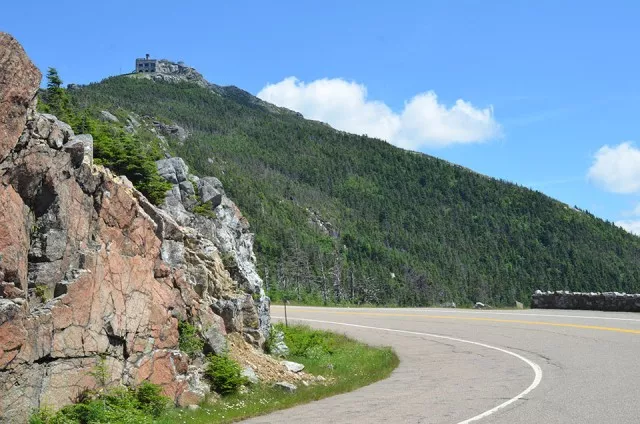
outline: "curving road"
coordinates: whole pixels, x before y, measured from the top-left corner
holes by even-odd
[[[587,311],[533,310],[515,311],[480,311],[445,309],[359,309],[300,307],[288,307],[289,322],[297,321],[318,328],[341,332],[370,344],[393,346],[402,361],[390,378],[352,392],[249,420],[248,423],[424,423],[559,423],[640,423],[640,314]],[[283,316],[282,307],[274,306],[271,311],[274,318]]]

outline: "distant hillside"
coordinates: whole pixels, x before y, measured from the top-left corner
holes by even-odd
[[[305,302],[343,302],[412,305],[430,305],[452,301],[463,304],[479,301],[497,305],[512,305],[517,300],[527,304],[534,289],[548,289],[640,291],[640,239],[584,211],[579,211],[535,191],[481,175],[430,156],[401,150],[383,141],[337,131],[324,124],[303,119],[299,114],[276,108],[235,87],[203,87],[183,82],[175,83],[127,77],[115,77],[70,91],[73,108],[95,114],[104,109],[121,116],[130,112],[183,126],[191,135],[184,141],[169,138],[170,150],[186,159],[196,173],[218,176],[250,222],[257,238],[258,267],[274,299],[286,297]]]

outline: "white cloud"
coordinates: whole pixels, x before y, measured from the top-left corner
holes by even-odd
[[[640,192],[640,149],[636,148],[631,142],[625,142],[613,147],[606,145],[600,148],[594,156],[594,162],[588,172],[588,178],[607,190],[615,193],[628,194],[636,193]]]
[[[416,150],[422,146],[439,147],[453,144],[474,143],[482,142],[499,137],[501,133],[501,127],[495,120],[492,107],[481,109],[475,108],[471,103],[458,99],[453,106],[449,107],[438,102],[437,95],[432,91],[419,94],[406,102],[401,113],[394,112],[383,102],[367,99],[367,90],[364,85],[342,79],[322,79],[307,83],[300,81],[294,77],[289,77],[278,83],[266,85],[257,95],[262,100],[300,112],[308,118],[325,122],[340,130],[377,137],[404,148]]]
[[[627,210],[622,212],[622,216],[629,217],[635,217],[640,216],[640,203],[639,203],[631,210]]]
[[[614,223],[618,226],[633,234],[638,235],[640,236],[640,220],[621,220]]]

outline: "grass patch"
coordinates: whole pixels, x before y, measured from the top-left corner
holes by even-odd
[[[182,422],[198,424],[226,423],[279,410],[353,390],[388,377],[397,366],[399,362],[398,358],[390,348],[373,347],[338,334],[312,329],[306,326],[291,326],[287,328],[278,323],[274,328],[284,332],[286,342],[290,349],[290,354],[286,359],[304,364],[306,372],[316,375],[321,375],[328,379],[327,385],[318,384],[307,387],[300,385],[294,393],[287,393],[263,384],[252,386],[250,392],[245,394],[238,393],[226,396],[214,404],[202,407],[195,411],[173,410],[160,417],[156,422],[164,424]]]

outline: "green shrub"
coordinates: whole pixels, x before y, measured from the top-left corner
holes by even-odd
[[[209,201],[202,203],[198,203],[197,205],[193,207],[193,212],[200,215],[213,219],[215,219],[217,215],[216,214],[212,209],[212,206],[211,201]]]
[[[87,398],[84,402],[64,407],[59,414],[73,422],[82,423],[110,423],[127,424],[135,422],[149,422],[144,412],[138,408],[139,405],[132,391],[125,388],[116,388],[98,395],[94,399]],[[132,417],[138,421],[131,421]]]
[[[35,290],[35,295],[39,298],[42,303],[46,303],[47,301],[47,286],[44,284],[37,284],[35,287],[34,292]]]
[[[28,424],[74,424],[75,422],[65,417],[58,413],[54,412],[52,408],[47,406],[43,406],[32,414],[29,419]]]
[[[142,410],[156,417],[160,416],[168,407],[169,403],[169,399],[161,394],[163,389],[159,386],[146,381],[144,381],[135,389],[135,394],[136,398],[139,403]]]
[[[234,255],[231,253],[226,253],[222,255],[221,259],[225,268],[228,270],[233,270],[238,268],[237,262]]]
[[[277,324],[273,329],[283,331],[285,338],[285,343],[289,348],[291,356],[308,357],[306,358],[317,357],[326,354],[331,354],[334,350],[332,340],[328,333],[318,330],[314,330],[305,326],[292,326],[286,327],[281,324]]]
[[[180,350],[191,356],[198,353],[202,353],[204,346],[204,342],[198,334],[196,327],[185,321],[181,321],[178,325],[179,337],[179,346]]]
[[[273,348],[277,342],[276,336],[279,331],[276,327],[277,326],[272,326],[270,330],[269,334],[265,341],[264,345],[264,349],[267,354],[272,354],[273,352]]]
[[[212,390],[223,395],[234,393],[239,389],[239,387],[247,382],[246,378],[241,375],[242,370],[239,364],[235,360],[222,356],[209,355],[205,371],[205,375],[210,382]]]
[[[166,409],[168,400],[160,395],[160,387],[147,382],[134,390],[121,387],[96,394],[92,393],[83,397],[80,403],[66,406],[54,413],[50,408],[45,407],[33,413],[29,420],[29,424],[153,424],[153,416],[158,416]]]
[[[91,371],[88,372],[89,375],[93,376],[99,386],[104,389],[109,381],[110,371],[107,365],[105,357],[101,356],[100,358],[94,366]]]

